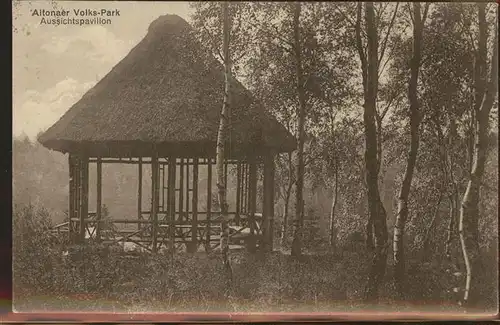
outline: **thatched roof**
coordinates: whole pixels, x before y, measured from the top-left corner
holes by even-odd
[[[223,98],[224,82],[223,66],[197,42],[188,23],[177,15],[166,15],[158,18],[150,26],[146,37],[132,49],[129,54],[62,116],[60,120],[39,137],[39,141],[48,148],[64,152],[77,152],[85,149],[89,154],[108,156],[126,155],[149,156],[153,148],[164,154],[175,152],[180,154],[209,154],[214,153]],[[271,149],[282,152],[295,150],[295,141],[292,135],[268,113],[235,78],[232,84],[232,105],[230,141],[233,148],[263,149]]]

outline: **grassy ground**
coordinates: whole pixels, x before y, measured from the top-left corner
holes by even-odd
[[[35,268],[15,271],[14,306],[17,311],[49,311],[54,312],[71,311],[136,312],[335,312],[345,313],[370,310],[389,312],[440,312],[463,313],[454,300],[455,293],[447,292],[448,283],[432,280],[435,275],[424,264],[419,270],[413,269],[410,289],[413,295],[412,302],[403,304],[391,300],[390,269],[387,275],[387,282],[381,287],[382,299],[378,306],[363,305],[361,298],[366,279],[366,252],[346,251],[336,255],[308,255],[298,262],[279,251],[265,256],[239,252],[232,254],[234,277],[230,298],[226,299],[225,282],[222,276],[217,254],[179,255],[172,260],[165,256],[138,255],[132,258],[111,253],[106,254],[96,248],[86,248],[78,259],[73,260],[55,255],[56,251],[52,251],[44,259],[52,262],[38,265],[46,275],[36,277]],[[494,304],[486,300],[483,312],[494,312]]]
[[[45,311],[60,312],[69,311],[108,312],[335,312],[341,313],[371,310],[375,312],[443,312],[464,313],[456,302],[463,294],[460,290],[465,282],[463,272],[460,268],[460,258],[452,263],[437,254],[424,258],[410,249],[407,250],[408,298],[403,302],[393,301],[394,291],[391,284],[392,261],[389,257],[386,278],[380,288],[380,302],[376,307],[362,304],[363,289],[366,283],[370,254],[361,241],[338,246],[337,254],[332,254],[315,248],[299,261],[293,260],[288,253],[279,251],[267,254],[251,254],[244,251],[232,252],[233,282],[228,292],[218,252],[196,254],[178,253],[171,259],[168,255],[141,253],[132,256],[120,253],[118,248],[107,248],[96,245],[74,246],[67,255],[62,252],[68,248],[55,245],[45,229],[45,219],[36,217],[31,211],[24,211],[24,218],[14,218],[14,248],[13,261],[14,309],[21,312]],[[496,255],[485,255],[483,268],[475,274],[480,281],[477,285],[481,293],[480,312],[496,313],[497,308],[498,268]]]

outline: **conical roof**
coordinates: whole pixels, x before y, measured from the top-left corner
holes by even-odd
[[[166,15],[158,18],[150,25],[147,35],[114,68],[63,115],[58,121],[39,137],[39,141],[48,148],[64,152],[75,152],[86,151],[89,155],[110,156],[132,155],[137,156],[150,156],[153,149],[162,154],[176,153],[177,157],[193,155],[214,155],[224,91],[224,79],[223,66],[194,39],[191,26],[183,19],[175,15]],[[238,148],[272,150],[280,152],[295,150],[295,138],[265,110],[237,80],[233,78],[231,90],[232,94],[230,138],[231,147]]]

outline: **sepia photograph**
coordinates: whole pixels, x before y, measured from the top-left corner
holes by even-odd
[[[13,72],[12,170],[13,308],[15,313],[49,313],[166,314],[172,313],[248,315],[325,315],[349,318],[488,318],[498,314],[498,2],[226,2],[38,1],[16,0],[12,1]]]

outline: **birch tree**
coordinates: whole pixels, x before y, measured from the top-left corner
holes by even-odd
[[[459,203],[459,193],[464,186],[468,175],[466,157],[463,153],[463,137],[470,139],[469,123],[472,101],[473,52],[466,28],[470,21],[469,13],[471,5],[461,4],[447,4],[434,4],[429,13],[429,19],[423,36],[424,44],[419,78],[420,90],[419,88],[422,121],[420,136],[422,146],[419,147],[419,164],[426,167],[420,169],[419,179],[433,177],[436,185],[443,194],[443,203],[447,198],[449,210],[446,230],[435,232],[441,234],[445,245],[445,251],[448,261],[452,261],[454,239],[457,238]],[[409,69],[405,67],[402,72]]]
[[[336,243],[337,231],[335,226],[336,220],[336,212],[338,204],[339,184],[339,160],[336,153],[336,149],[334,146],[334,165],[333,170],[334,168],[334,184],[333,195],[330,213],[329,220],[329,244],[332,252],[336,252]]]
[[[229,225],[228,206],[226,194],[226,187],[224,181],[224,163],[227,139],[228,121],[230,114],[231,97],[230,94],[231,70],[231,61],[229,48],[230,36],[230,30],[229,3],[224,1],[222,4],[223,16],[223,41],[224,85],[224,99],[221,114],[217,139],[216,158],[216,174],[219,204],[221,216],[221,237],[220,241],[222,262],[228,281],[232,282],[232,269],[229,256]]]
[[[302,231],[304,220],[304,201],[303,197],[304,179],[304,151],[305,131],[304,127],[306,111],[306,100],[305,96],[302,63],[301,37],[300,28],[301,2],[296,2],[294,7],[293,18],[294,49],[296,76],[296,85],[298,101],[298,109],[297,136],[298,144],[297,151],[296,174],[296,196],[295,209],[294,232],[292,246],[291,255],[297,257],[301,256],[302,242]]]
[[[379,80],[386,72],[386,68],[394,59],[392,48],[393,39],[396,31],[400,34],[406,32],[401,27],[398,16],[399,3],[394,4],[388,3],[378,3],[373,5],[374,19],[376,22],[376,33],[374,42],[377,44],[376,58],[375,58],[377,73],[377,90],[375,96],[375,108],[374,117],[375,121],[376,151],[377,154],[376,159],[377,173],[379,173],[383,164],[384,120],[388,115],[389,111],[400,101],[403,93],[403,89],[401,85],[394,87],[379,82]],[[358,3],[354,5],[347,3],[348,4],[337,5],[333,8],[344,17],[344,22],[354,29],[351,46],[355,49],[360,60],[361,80],[363,101],[368,91],[367,88],[368,70],[367,45],[369,33],[366,21],[363,17],[363,3]],[[370,214],[368,214],[366,229],[366,244],[369,249],[373,249],[374,245],[374,225]]]
[[[365,300],[370,301],[374,301],[378,299],[378,288],[385,274],[387,254],[387,237],[386,212],[381,201],[378,184],[378,175],[379,169],[377,156],[378,150],[378,141],[376,123],[376,108],[378,85],[378,38],[377,25],[375,21],[375,12],[373,2],[365,2],[365,19],[367,38],[367,56],[365,57],[360,53],[361,59],[366,65],[366,83],[364,95],[364,112],[363,117],[365,132],[365,163],[369,219],[373,224],[375,243],[375,250],[372,259],[367,283],[365,291]],[[361,15],[361,2],[358,5],[358,19]]]
[[[466,281],[464,290],[463,303],[469,307],[474,307],[478,300],[479,293],[474,284],[477,280],[477,272],[481,265],[478,238],[480,191],[487,155],[490,112],[492,108],[497,95],[498,79],[498,32],[495,27],[493,46],[493,53],[490,62],[489,80],[484,82],[476,80],[475,115],[475,142],[472,167],[469,180],[461,204],[459,226],[460,241],[466,269]],[[479,38],[475,65],[481,65],[480,69],[486,69],[486,56],[487,38],[486,3],[477,3],[478,14]],[[496,14],[498,20],[498,7]]]
[[[419,72],[421,60],[422,35],[425,21],[430,3],[426,3],[423,15],[421,13],[421,6],[419,2],[413,2],[413,12],[411,14],[413,22],[413,51],[410,66],[410,77],[408,89],[409,109],[410,143],[405,171],[398,198],[398,206],[393,238],[394,274],[394,281],[397,292],[401,299],[405,293],[405,262],[403,236],[408,215],[408,200],[419,147],[419,129],[421,117],[420,114],[420,106],[418,96],[418,86]]]
[[[352,91],[348,86],[353,74],[352,54],[347,46],[347,31],[332,33],[332,29],[339,25],[339,18],[331,13],[331,4],[301,3],[299,19],[295,21],[296,3],[253,3],[252,7],[253,17],[251,26],[257,30],[255,46],[245,68],[248,72],[249,87],[279,121],[298,139],[298,126],[301,101],[306,108],[303,125],[304,134],[302,175],[304,179],[310,176],[311,164],[319,159],[318,150],[311,143],[323,135],[322,131],[329,127],[330,120],[328,116],[342,108],[352,95]],[[283,203],[282,238],[282,248],[288,241],[289,214],[296,212],[293,206],[294,197],[297,187],[297,160],[299,151],[283,154],[278,157],[277,172],[281,198]],[[300,55],[301,84],[297,80],[297,59]],[[295,29],[299,33],[298,43],[295,35]]]
[[[252,29],[246,25],[249,3],[207,2],[195,2],[190,4],[194,10],[192,18],[195,35],[205,48],[211,52],[223,65],[224,73],[224,97],[220,117],[216,148],[216,176],[217,200],[214,206],[219,208],[221,215],[221,242],[220,242],[222,262],[228,282],[232,282],[232,270],[230,262],[229,247],[228,205],[224,172],[224,160],[228,153],[226,147],[228,142],[231,112],[231,84],[238,69],[236,69],[242,62],[252,44]]]

